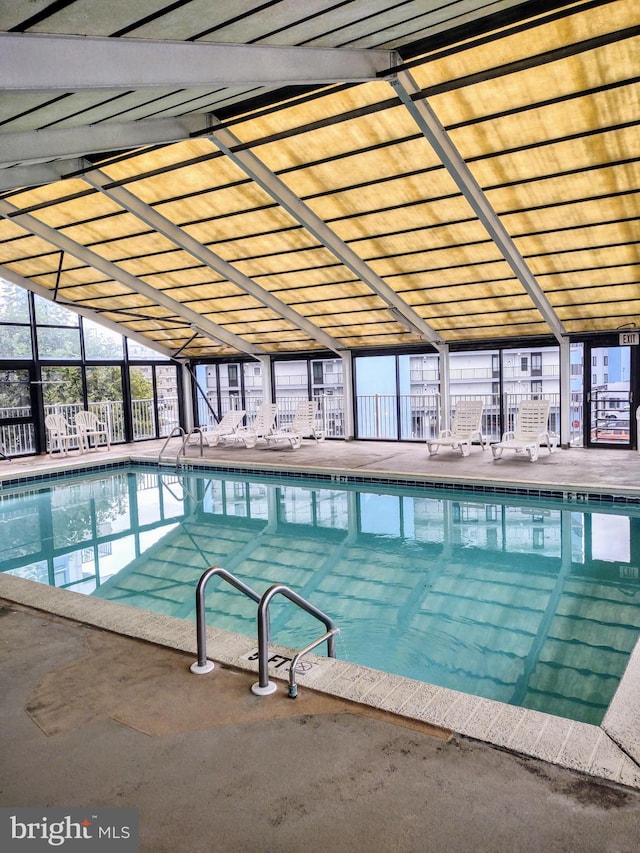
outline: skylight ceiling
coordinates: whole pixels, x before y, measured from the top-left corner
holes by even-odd
[[[103,21],[94,3],[78,1],[66,4],[29,3],[32,24],[19,19],[12,4],[0,4],[0,21],[12,50],[16,37],[56,46],[44,33],[113,38],[95,42],[96,54],[135,38],[176,42],[285,46],[280,77],[306,56],[294,46],[334,48],[334,54],[310,54],[307,73],[354,74],[353,79],[300,88],[223,86],[203,94],[201,88],[114,90],[97,88],[63,92],[64,81],[52,79],[50,91],[23,90],[0,61],[0,72],[9,82],[0,100],[5,168],[0,169],[0,275],[75,306],[184,358],[216,355],[296,353],[429,343],[435,346],[613,330],[640,322],[640,172],[639,95],[640,13],[635,0],[549,4],[457,2],[431,12],[432,3],[317,3],[302,22],[287,2],[270,3],[259,13],[251,3],[184,3],[161,14],[158,2],[112,3]],[[115,151],[117,139],[148,143],[126,151]],[[231,54],[224,54],[237,76],[250,77]],[[123,61],[122,79],[140,73]]]

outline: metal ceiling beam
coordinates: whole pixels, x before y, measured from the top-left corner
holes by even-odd
[[[122,207],[143,221],[157,232],[162,234],[178,246],[269,308],[323,346],[339,355],[345,348],[339,341],[328,334],[267,290],[261,287],[252,280],[168,219],[123,187],[109,186],[112,182],[108,176],[96,168],[84,174],[84,180],[113,200]]]
[[[372,81],[398,63],[395,51],[375,49],[297,47],[174,41],[58,35],[0,33],[0,89],[7,91],[56,91],[74,92],[90,89],[116,89],[214,87],[254,85],[275,86]]]
[[[145,337],[137,332],[125,329],[119,324],[104,317],[91,309],[77,305],[64,299],[60,300],[54,300],[54,292],[30,280],[19,275],[6,267],[0,266],[0,277],[34,293],[47,300],[55,303],[120,335],[125,336],[166,357],[172,358],[174,350],[166,347]]]
[[[250,344],[160,291],[87,248],[83,245],[72,240],[63,233],[47,225],[30,214],[22,213],[19,208],[0,198],[0,215],[18,224],[29,232],[38,236],[112,279],[121,283],[133,291],[166,308],[216,341],[253,356],[264,352],[261,348]]]
[[[49,163],[43,163],[24,166],[17,165],[10,168],[0,168],[0,191],[43,185],[61,180],[81,167],[81,161],[76,159]]]
[[[415,101],[411,97],[419,93],[420,89],[411,74],[405,70],[388,80],[405,106],[489,234],[547,323],[559,343],[566,337],[567,333],[548,299],[540,286],[467,165],[425,98]]]
[[[249,150],[233,150],[242,143],[230,130],[220,127],[212,128],[208,136],[222,151],[314,236],[324,246],[387,304],[395,320],[425,339],[438,349],[445,343],[434,329],[410,306],[406,303],[316,214],[279,178],[258,158]]]
[[[15,133],[3,133],[0,154],[0,167],[41,163],[60,158],[76,158],[96,153],[128,150],[148,145],[163,144],[182,140],[205,130],[209,122],[208,115],[192,115],[181,118],[155,119],[125,122],[103,123],[96,125],[53,128]]]

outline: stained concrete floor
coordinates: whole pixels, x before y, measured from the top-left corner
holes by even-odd
[[[283,692],[264,703],[248,691],[255,675],[218,666],[205,680],[190,675],[191,656],[7,602],[0,602],[0,806],[125,806],[139,809],[142,851],[149,853],[317,853],[486,851],[630,853],[638,849],[640,830],[640,792],[340,700],[305,689],[294,703]],[[562,451],[533,463],[512,456],[497,464],[479,450],[466,460],[452,453],[428,459],[423,447],[375,443],[305,443],[299,452],[206,448],[206,457],[239,465],[405,473],[448,480],[538,484],[577,490],[594,488],[636,493],[640,456],[630,451]],[[114,452],[62,460],[15,460],[1,464],[0,480],[44,470],[115,459]],[[145,455],[157,455],[157,445],[143,446]]]
[[[4,602],[0,604],[0,699],[2,754],[0,766],[0,806],[133,807],[139,811],[141,850],[147,853],[361,853],[486,851],[630,853],[637,850],[640,827],[640,793],[422,726],[305,690],[295,702],[282,694],[265,703],[248,690],[253,675],[219,667],[206,680],[192,677],[187,655]]]

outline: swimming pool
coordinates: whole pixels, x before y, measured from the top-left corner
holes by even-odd
[[[279,479],[207,472],[167,473],[140,466],[37,484],[0,495],[0,567],[3,571],[173,616],[194,619],[194,588],[203,570],[214,563],[234,573],[260,593],[276,582],[285,583],[330,615],[339,626],[338,657],[371,667],[485,697],[586,722],[600,723],[640,633],[639,543],[640,507],[603,503],[579,505],[548,500],[366,483],[321,482],[297,477]],[[256,637],[255,605],[229,587],[212,580],[207,596],[208,624]],[[272,602],[272,642],[298,649],[318,634],[318,624],[286,602]]]

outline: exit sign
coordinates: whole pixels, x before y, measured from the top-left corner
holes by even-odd
[[[640,342],[640,332],[624,332],[619,334],[619,343],[621,346],[628,345],[638,345]]]

